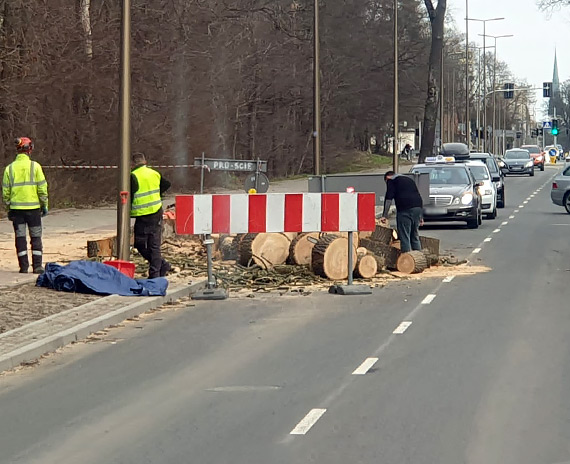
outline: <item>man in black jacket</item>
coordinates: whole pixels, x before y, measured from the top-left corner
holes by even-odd
[[[422,223],[423,202],[420,194],[414,181],[409,177],[396,174],[392,171],[388,171],[383,177],[387,185],[382,222],[387,224],[389,210],[393,200],[395,200],[397,213],[397,230],[401,245],[401,252],[407,252],[414,250],[421,251],[422,248],[419,236],[419,228]]]

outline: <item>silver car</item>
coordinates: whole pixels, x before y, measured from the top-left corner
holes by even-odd
[[[552,186],[551,194],[551,198],[554,204],[565,207],[566,211],[570,214],[570,165],[564,169],[562,173],[557,176],[554,180]]]

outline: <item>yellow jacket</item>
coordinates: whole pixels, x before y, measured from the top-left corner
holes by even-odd
[[[25,153],[21,153],[16,156],[15,161],[5,168],[2,187],[3,193],[3,200],[9,209],[16,210],[27,210],[38,209],[41,207],[48,207],[48,186],[41,165],[34,161],[30,160],[29,156]]]

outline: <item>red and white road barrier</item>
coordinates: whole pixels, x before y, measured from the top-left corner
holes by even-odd
[[[179,235],[232,233],[329,232],[373,231],[375,227],[375,193],[305,193],[303,194],[286,194],[182,195],[176,197],[176,230]]]

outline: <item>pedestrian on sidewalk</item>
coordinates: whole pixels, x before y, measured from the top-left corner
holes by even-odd
[[[133,169],[131,173],[131,193],[132,197],[131,210],[131,217],[135,217],[134,234],[134,245],[143,258],[149,262],[149,278],[165,277],[171,269],[170,263],[163,259],[161,253],[163,215],[162,196],[170,187],[171,183],[162,177],[159,172],[148,167],[145,155],[141,153],[135,153],[132,158]]]
[[[388,215],[393,200],[395,200],[397,213],[397,229],[401,247],[401,251],[405,253],[414,250],[421,251],[422,248],[419,236],[419,228],[423,223],[422,215],[423,213],[423,201],[414,180],[406,176],[395,174],[394,171],[389,171],[383,176],[387,186],[385,198],[382,223],[388,224]]]
[[[26,229],[29,229],[32,254],[32,269],[35,274],[43,274],[42,218],[48,214],[48,186],[41,165],[30,158],[34,145],[30,138],[23,137],[16,139],[16,160],[5,168],[3,179],[3,200],[8,210],[8,218],[12,222],[15,233],[15,241],[20,273],[28,273],[29,263],[26,234]]]

